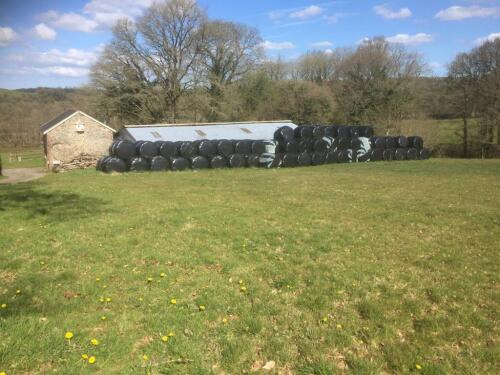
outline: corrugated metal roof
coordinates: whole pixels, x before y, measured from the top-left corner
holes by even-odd
[[[127,126],[119,132],[122,137],[137,141],[139,140],[152,141],[192,141],[206,139],[248,139],[252,140],[269,139],[273,139],[274,133],[280,127],[284,126],[297,127],[290,121],[271,121],[267,122],[248,122],[226,123],[192,124],[176,124]]]

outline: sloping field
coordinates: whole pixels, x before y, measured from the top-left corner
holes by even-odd
[[[233,170],[175,173],[107,175],[88,170],[49,176],[30,183],[0,187],[0,369],[8,374],[240,374],[251,372],[286,374],[321,374],[342,373],[365,374],[494,374],[499,372],[500,161],[442,160],[419,162],[347,164],[284,170]]]

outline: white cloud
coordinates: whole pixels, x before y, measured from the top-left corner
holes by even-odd
[[[493,41],[496,39],[500,39],[500,32],[498,33],[492,33],[485,37],[479,38],[475,40],[475,44],[477,45],[481,45],[487,41]]]
[[[18,35],[12,28],[8,27],[0,27],[0,47],[7,46],[18,38]]]
[[[409,8],[401,8],[400,10],[396,11],[391,10],[391,9],[384,5],[378,5],[373,7],[374,12],[378,15],[386,19],[398,19],[407,18],[412,16],[412,13]]]
[[[435,16],[435,18],[446,21],[461,20],[472,18],[484,18],[498,16],[500,15],[500,8],[487,7],[473,6],[466,7],[460,6],[453,6],[446,9],[439,11]]]
[[[324,49],[324,53],[328,54],[329,55],[334,53],[335,52],[331,49],[329,48],[325,50]]]
[[[51,28],[44,23],[39,23],[41,24],[37,24],[34,28],[35,35],[39,38],[45,40],[53,40],[55,39],[57,35],[56,31]]]
[[[110,28],[115,24],[118,19],[125,18],[134,19],[140,16],[146,8],[152,4],[154,0],[91,0],[84,5],[82,12],[76,12],[60,13],[53,10],[40,14],[38,18],[52,27],[89,33],[97,30]]]
[[[385,38],[388,42],[393,43],[397,43],[407,45],[416,45],[430,42],[434,39],[433,38],[430,34],[422,33],[418,33],[414,35],[404,34],[399,34],[389,37]]]
[[[48,66],[50,67],[37,68],[33,68],[33,71],[40,74],[49,75],[53,75],[67,77],[83,77],[89,75],[89,69],[87,68],[70,67],[62,66]]]
[[[290,18],[297,19],[305,19],[313,17],[319,15],[323,13],[324,9],[320,7],[315,5],[312,5],[308,7],[294,12],[290,13]]]
[[[269,50],[283,50],[296,48],[294,44],[290,42],[278,42],[264,41],[261,45],[264,49]]]
[[[313,43],[312,42],[311,46],[317,48],[329,48],[333,46],[333,43],[329,41],[321,41]]]

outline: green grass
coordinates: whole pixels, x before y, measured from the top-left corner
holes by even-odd
[[[499,374],[499,315],[500,161],[463,161],[442,159],[425,162],[378,163],[281,170],[232,170],[179,173],[104,175],[91,170],[52,175],[31,183],[0,187],[0,302],[8,305],[0,311],[0,370],[12,374],[242,374],[275,360],[277,374],[412,374]],[[80,359],[83,353],[97,357],[92,365]],[[163,344],[160,337],[170,332],[176,334]],[[75,333],[70,342],[63,338],[66,330]],[[88,340],[98,338],[101,344],[94,348]]]
[[[11,168],[26,168],[43,167],[45,166],[45,162],[42,149],[37,148],[27,148],[19,151],[19,155],[21,155],[21,161],[11,161],[9,157],[10,153],[14,150],[4,149],[0,149],[0,157],[2,161],[2,165],[4,169]],[[24,155],[29,157],[27,159],[23,159]]]

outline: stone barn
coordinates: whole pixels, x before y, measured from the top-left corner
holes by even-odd
[[[47,168],[55,171],[90,167],[95,166],[96,161],[102,156],[107,154],[114,137],[115,130],[103,123],[81,111],[74,110],[70,110],[63,113],[44,124],[39,127],[43,137],[43,141],[46,164]]]

